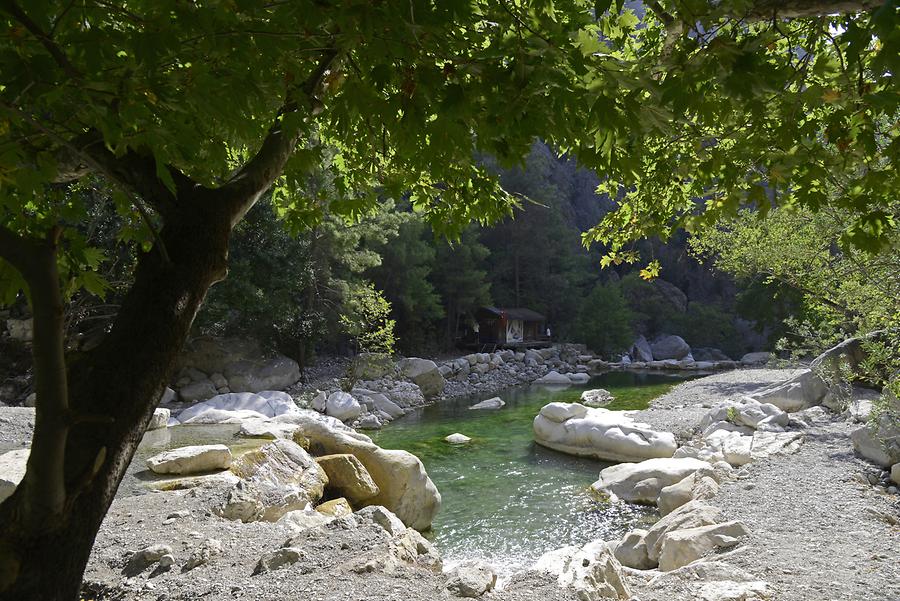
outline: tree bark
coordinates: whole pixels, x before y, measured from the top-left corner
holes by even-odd
[[[37,525],[21,518],[31,510],[26,492],[40,477],[29,469],[13,496],[0,506],[0,600],[70,601],[77,598],[83,574],[97,532],[175,366],[176,359],[208,288],[226,275],[228,241],[233,216],[222,209],[219,197],[201,189],[199,198],[183,204],[178,216],[159,233],[168,251],[168,263],[156,249],[140,258],[134,281],[111,332],[98,348],[69,362],[69,407],[73,416],[65,446],[64,471],[66,494],[63,510],[53,519]],[[33,450],[53,443],[38,427],[32,442]]]

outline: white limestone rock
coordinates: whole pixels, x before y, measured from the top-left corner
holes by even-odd
[[[171,417],[171,413],[170,409],[160,408],[155,409],[147,428],[148,431],[166,428]]]
[[[238,423],[248,419],[270,419],[281,415],[296,414],[299,410],[291,396],[286,393],[278,391],[263,391],[259,393],[241,392],[234,392],[215,396],[206,401],[194,405],[184,410],[177,416],[180,423],[187,424]]]
[[[663,538],[670,533],[680,530],[721,523],[725,520],[723,513],[719,508],[708,505],[699,500],[693,500],[664,516],[649,529],[645,537],[649,561],[658,562],[661,554]]]
[[[753,461],[758,460],[765,459],[771,456],[781,454],[790,454],[796,452],[803,443],[803,434],[799,432],[776,432],[758,431],[752,436],[751,457]]]
[[[147,467],[156,474],[163,474],[188,475],[211,471],[228,469],[232,462],[232,455],[230,450],[227,446],[220,444],[213,445],[198,445],[182,447],[161,453],[146,460]]]
[[[451,444],[465,444],[471,441],[471,438],[460,433],[454,433],[449,435],[444,438],[445,441]]]
[[[621,541],[616,544],[613,552],[617,560],[624,566],[635,569],[642,570],[648,570],[657,567],[657,562],[651,561],[649,558],[645,539],[648,531],[641,529],[635,529],[626,534]]]
[[[466,598],[477,598],[488,592],[492,591],[496,585],[497,575],[493,568],[484,561],[462,561],[444,574],[447,578],[445,587],[450,593],[456,596]]]
[[[659,559],[659,570],[668,571],[687,565],[696,560],[719,548],[729,548],[737,545],[741,537],[748,535],[749,531],[745,525],[737,521],[728,522],[676,530],[666,533],[661,540],[661,549]]]
[[[281,525],[293,533],[297,533],[322,526],[334,521],[335,518],[318,511],[307,505],[304,509],[299,509],[287,512],[277,520],[277,524]]]
[[[599,389],[593,389],[582,392],[581,397],[581,404],[593,408],[603,407],[613,401],[614,399],[613,395],[607,390],[601,388]]]
[[[427,530],[440,507],[441,497],[420,460],[407,451],[383,449],[372,443],[371,439],[348,428],[336,420],[322,416],[314,412],[308,411],[292,418],[292,422],[300,426],[298,433],[309,439],[311,451],[318,455],[350,453],[362,462],[381,492],[368,503],[383,506],[397,515],[407,526],[420,530]]]
[[[828,386],[818,375],[811,370],[807,369],[783,383],[771,387],[750,396],[760,402],[771,404],[786,412],[794,412],[803,410],[822,403],[828,392]]]
[[[595,457],[608,461],[639,461],[645,459],[671,457],[677,447],[674,434],[653,430],[649,425],[636,422],[623,411],[611,411],[601,408],[587,408],[580,404],[550,403],[543,407],[533,423],[535,441],[542,446],[574,455]]]
[[[25,474],[27,462],[30,455],[30,449],[21,449],[3,453],[0,457],[0,502],[12,495],[16,488],[23,478]]]
[[[599,479],[590,486],[594,490],[627,501],[655,504],[662,489],[678,482],[693,473],[698,472],[702,475],[711,475],[715,472],[708,462],[690,458],[655,458],[635,463],[621,463],[601,470]]]
[[[350,394],[342,391],[334,391],[328,397],[325,409],[326,414],[342,421],[352,420],[362,415],[363,409],[359,402]]]
[[[629,599],[631,595],[630,590],[624,578],[621,565],[603,541],[595,541],[582,547],[568,546],[545,553],[531,566],[531,570],[540,573],[546,573],[556,577],[560,587],[573,589],[575,598],[581,601],[599,601],[603,599]]]
[[[696,471],[675,484],[662,488],[656,503],[661,515],[665,516],[681,506],[695,499],[708,500],[716,496],[719,490],[719,484],[710,476],[699,476]]]
[[[242,521],[246,523],[260,520],[274,522],[289,512],[306,508],[321,498],[327,478],[322,470],[303,449],[291,441],[278,440],[243,455],[235,461],[232,469],[240,478],[237,484],[227,491],[222,502],[214,508],[214,512],[225,519]]]
[[[402,360],[398,363],[398,367],[405,378],[409,379],[420,387],[424,396],[428,399],[433,398],[441,393],[446,385],[446,381],[435,363],[430,360],[418,358],[407,358]],[[489,361],[479,361],[479,363],[487,363]]]
[[[770,352],[764,351],[762,352],[753,352],[747,353],[740,358],[740,363],[745,366],[760,366],[765,365],[776,357]]]

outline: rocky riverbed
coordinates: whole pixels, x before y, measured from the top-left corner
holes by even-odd
[[[180,599],[430,599],[481,594],[497,600],[618,598],[644,601],[777,599],[788,601],[862,599],[890,601],[900,598],[900,566],[895,559],[900,537],[898,496],[884,469],[856,456],[850,434],[861,427],[852,414],[840,414],[818,406],[792,414],[784,433],[797,433],[803,444],[729,468],[717,467],[714,495],[688,491],[699,499],[672,510],[657,529],[700,504],[709,508],[693,515],[720,515],[711,525],[720,544],[699,548],[700,560],[672,570],[630,568],[619,565],[630,539],[597,542],[548,554],[533,569],[498,576],[481,565],[442,565],[439,551],[390,512],[374,509],[349,513],[330,504],[332,515],[304,510],[292,520],[228,520],[219,509],[231,481],[117,498],[99,534],[86,576],[87,598],[173,600]],[[654,428],[674,432],[681,448],[701,448],[703,420],[721,403],[736,400],[803,373],[794,371],[756,369],[725,372],[680,384],[631,418]],[[5,449],[26,444],[32,416],[28,409],[0,408]]]

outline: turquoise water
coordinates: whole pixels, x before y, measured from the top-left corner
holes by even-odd
[[[652,523],[658,517],[652,508],[604,502],[591,496],[589,486],[607,464],[598,460],[573,457],[540,447],[533,442],[532,421],[544,404],[552,401],[577,402],[583,390],[600,387],[608,389],[617,398],[608,409],[641,409],[681,379],[670,375],[615,372],[593,378],[588,384],[563,389],[529,386],[510,389],[498,394],[507,404],[501,410],[468,410],[469,406],[487,397],[477,396],[431,405],[399,419],[379,432],[369,433],[375,442],[386,448],[407,450],[419,456],[443,497],[443,506],[433,526],[432,537],[447,560],[478,556],[501,566],[515,567],[530,563],[546,551],[570,544],[581,544],[598,538],[615,539],[640,523]],[[466,445],[449,445],[442,438],[457,431],[474,439]]]

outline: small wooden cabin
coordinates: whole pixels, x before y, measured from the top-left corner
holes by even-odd
[[[546,332],[546,317],[532,310],[525,308],[511,308],[481,307],[476,313],[478,328],[477,338],[480,345],[492,345],[496,347],[519,348],[525,348],[546,346],[550,345],[550,339]]]

